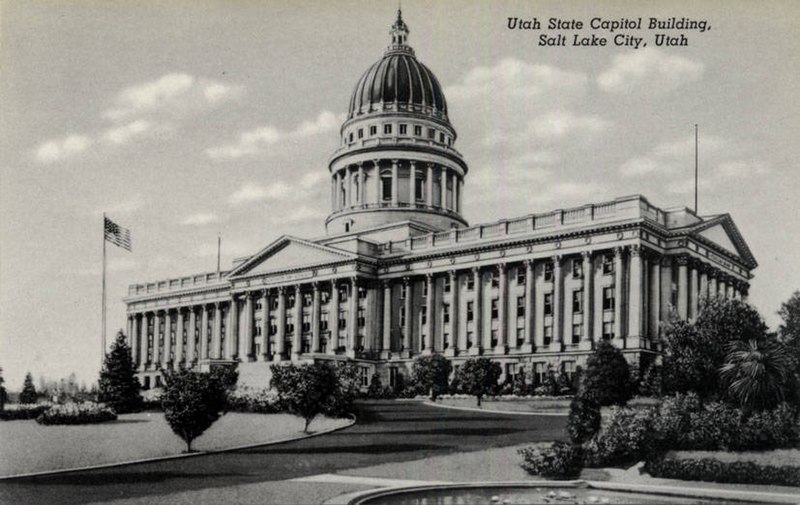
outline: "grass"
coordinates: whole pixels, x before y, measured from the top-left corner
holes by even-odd
[[[43,426],[32,420],[0,422],[0,476],[89,466],[181,454],[185,451],[185,443],[172,432],[161,413],[139,413],[119,416],[117,421],[94,425]],[[227,413],[192,444],[193,450],[200,451],[219,450],[243,445],[258,444],[302,435],[303,419],[286,414],[261,414]],[[319,417],[309,426],[313,432],[346,425],[350,420]]]
[[[697,459],[710,458],[725,462],[751,462],[762,465],[781,466],[800,466],[800,448],[792,449],[780,449],[764,451],[745,451],[739,452],[717,451],[675,451],[668,454],[677,459]]]
[[[529,398],[490,398],[482,399],[481,409],[491,411],[526,412],[568,413],[572,398],[533,397]],[[478,408],[474,396],[469,398],[446,398],[438,400],[440,404],[449,406]],[[638,397],[630,400],[626,406],[633,408],[643,408],[656,405],[659,400],[652,398]],[[602,412],[605,418],[610,411],[610,407],[603,407]]]

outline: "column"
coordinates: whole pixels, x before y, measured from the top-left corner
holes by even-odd
[[[535,306],[534,299],[535,301],[534,262],[533,258],[525,261],[525,307],[524,330],[524,342],[521,351],[528,353],[533,352],[533,346],[534,324],[535,319],[534,314]]]
[[[355,357],[358,344],[358,326],[357,321],[358,299],[358,286],[356,277],[352,277],[350,280],[350,291],[348,301],[348,316],[347,329],[346,352],[347,356],[351,357]]]
[[[239,346],[238,355],[241,362],[250,361],[254,357],[253,350],[253,338],[254,333],[253,329],[254,315],[254,311],[253,298],[256,293],[247,293],[245,296],[245,318],[243,328],[239,340]]]
[[[186,358],[187,368],[197,361],[196,356],[197,352],[196,341],[197,325],[196,308],[192,305],[189,312],[189,327],[187,331],[187,354]]]
[[[481,355],[483,346],[482,296],[482,281],[480,267],[473,267],[472,271],[474,287],[474,302],[473,325],[474,329],[473,336],[473,345],[470,349],[470,355]]]
[[[374,166],[374,183],[375,187],[376,203],[380,204],[382,201],[380,165],[380,160],[378,159],[373,160]]]
[[[440,207],[443,209],[447,209],[446,195],[447,197],[447,168],[444,166],[440,166],[440,175],[441,203]]]
[[[709,279],[709,285],[708,298],[714,298],[717,296],[718,282],[718,271],[712,268],[711,270],[710,268],[708,273]]]
[[[135,362],[136,368],[140,371],[144,371],[147,353],[146,347],[147,343],[146,330],[147,327],[146,322],[146,313],[136,314],[134,318],[134,333],[139,339],[135,341],[137,346],[137,361]]]
[[[339,293],[337,281],[335,279],[331,281],[331,292],[329,316],[329,326],[330,332],[327,350],[328,354],[335,354],[338,346],[339,324]]]
[[[312,319],[312,332],[311,353],[320,353],[320,297],[319,282],[313,282],[312,285],[313,292]]]
[[[352,177],[349,166],[344,166],[344,177],[345,185],[344,183],[345,199],[345,207],[349,207],[353,205],[352,190]]]
[[[628,309],[628,334],[626,338],[626,348],[639,348],[642,331],[643,293],[641,250],[640,245],[632,245],[629,250],[630,254],[629,268],[630,270],[630,287]]]
[[[660,257],[652,257],[650,266],[651,272],[650,279],[651,287],[650,285],[649,336],[651,341],[655,341],[659,334],[659,323],[661,319],[660,311],[661,307],[661,270]]]
[[[426,286],[427,294],[425,302],[426,320],[426,336],[424,348],[423,350],[425,354],[431,354],[435,348],[434,342],[435,336],[434,311],[434,295],[435,297],[433,274],[429,273],[426,276]]]
[[[358,163],[358,191],[357,198],[359,206],[364,204],[365,186],[364,172],[363,167],[363,163]]]
[[[562,322],[563,316],[563,293],[562,284],[563,282],[561,265],[562,255],[557,255],[552,257],[553,265],[553,282],[554,286],[553,293],[553,337],[551,343],[551,350],[559,351],[563,350],[563,326]]]
[[[427,163],[427,173],[426,196],[426,204],[429,206],[433,206],[434,202],[433,201],[433,163]]]
[[[388,359],[391,351],[392,314],[391,285],[389,280],[383,280],[383,296],[382,300],[383,308],[382,333],[383,340],[382,345],[381,359]]]
[[[130,329],[129,338],[134,368],[136,368],[141,361],[141,352],[139,334],[139,325],[138,321],[139,315],[134,313],[130,318],[130,323],[129,321]]]
[[[453,356],[458,352],[463,352],[467,346],[462,346],[461,334],[459,326],[460,305],[459,300],[459,294],[458,274],[456,270],[452,270],[448,273],[450,280],[451,293],[450,302],[450,329],[449,327],[450,340],[449,347],[445,351],[445,355]]]
[[[277,351],[275,358],[276,360],[280,360],[286,357],[285,339],[286,337],[286,286],[278,286],[278,306],[277,329],[276,337]]]
[[[269,348],[269,301],[268,290],[264,289],[261,293],[261,297],[262,315],[261,324],[262,346],[261,353],[263,361],[268,361],[270,349]],[[258,361],[258,355],[254,358]]]
[[[498,307],[498,338],[497,347],[493,350],[497,354],[506,354],[508,347],[507,328],[508,324],[507,303],[507,266],[504,262],[498,265],[499,280]]]
[[[126,328],[123,334],[126,336],[128,345],[132,352],[132,359],[136,360],[135,359],[135,353],[133,339],[133,316],[129,314],[126,317]]]
[[[690,266],[689,279],[689,309],[688,314],[689,318],[693,320],[697,317],[699,305],[698,302],[700,292],[699,283],[699,278],[698,265],[696,262],[692,262]]]
[[[399,177],[398,176],[398,160],[393,158],[392,163],[392,195],[391,202],[393,206],[396,206],[398,202],[398,196],[399,192],[398,181]]]
[[[453,181],[452,186],[453,195],[452,200],[452,207],[455,212],[460,212],[459,201],[459,179],[457,173],[452,174]]]
[[[405,289],[405,295],[404,306],[405,318],[403,330],[403,340],[402,357],[407,358],[411,356],[412,342],[412,324],[413,316],[412,312],[413,284],[408,277],[404,277],[403,282]]]
[[[594,316],[593,303],[594,275],[592,257],[591,251],[582,251],[582,258],[583,294],[583,313],[582,318],[583,328],[583,332],[579,346],[579,348],[587,350],[593,348],[593,320]]]
[[[200,340],[200,351],[199,360],[207,359],[209,358],[208,339],[208,309],[206,304],[201,305],[201,317]]]
[[[153,328],[153,344],[152,363],[154,369],[159,369],[161,362],[161,347],[159,346],[160,338],[160,333],[161,315],[160,311],[156,310],[153,314],[154,323]]]
[[[302,347],[302,310],[303,304],[301,288],[301,284],[296,284],[294,288],[295,297],[294,314],[294,327],[292,349],[292,360],[298,360],[301,353]]]
[[[709,284],[708,273],[708,269],[706,265],[700,264],[699,268],[700,272],[699,287],[699,291],[698,298],[700,302],[703,298],[708,298]],[[699,313],[699,307],[698,310]]]
[[[617,246],[614,250],[614,256],[615,290],[614,309],[615,313],[614,326],[614,337],[617,341],[618,347],[622,348],[624,345],[621,340],[623,336],[622,314],[623,302],[623,249]]]
[[[177,316],[175,340],[175,358],[173,366],[176,370],[180,368],[184,358],[183,353],[184,317],[184,308],[177,308]],[[188,335],[187,340],[188,342]]]
[[[239,319],[239,310],[237,296],[232,296],[229,302],[228,319],[228,323],[226,331],[225,350],[225,354],[224,359],[231,360],[238,355],[238,351],[237,344],[240,340],[244,340],[240,334]],[[243,355],[238,358],[244,359]]]
[[[727,296],[727,285],[728,279],[726,275],[722,274],[718,282],[719,294],[722,298],[726,298]]]
[[[161,360],[162,366],[165,370],[169,368],[169,363],[175,359],[171,354],[171,345],[173,336],[171,335],[172,323],[172,318],[169,309],[164,311],[164,332],[163,334],[164,338]]]
[[[681,256],[677,258],[678,266],[678,295],[677,308],[679,316],[682,320],[686,320],[688,316],[688,273],[687,269],[688,261],[688,256]]]
[[[410,170],[409,174],[410,174],[409,186],[410,190],[409,195],[409,201],[412,206],[416,203],[416,175],[415,162],[411,160],[410,165]]]

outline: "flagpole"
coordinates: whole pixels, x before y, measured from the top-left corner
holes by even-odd
[[[695,172],[694,203],[694,210],[696,215],[698,212],[698,181],[699,177],[698,158],[698,126],[699,125],[695,124]]]
[[[103,228],[102,239],[103,243],[102,287],[102,318],[101,341],[101,369],[104,362],[106,343],[106,214],[103,212]]]
[[[221,234],[218,234],[218,240],[217,269],[217,274],[221,273],[220,272],[220,266],[221,246]]]

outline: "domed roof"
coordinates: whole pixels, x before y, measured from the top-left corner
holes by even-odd
[[[416,58],[413,49],[405,43],[409,31],[398,10],[398,18],[392,28],[392,44],[387,49],[382,59],[373,64],[360,78],[350,99],[349,117],[375,110],[382,110],[387,105],[398,103],[398,110],[407,109],[412,111],[432,114],[438,117],[447,118],[447,105],[441,86],[432,72]]]

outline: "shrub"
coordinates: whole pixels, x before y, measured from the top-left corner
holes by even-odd
[[[138,412],[142,409],[143,403],[140,392],[141,387],[134,366],[130,348],[123,333],[119,331],[109,353],[105,355],[104,363],[100,373],[98,401],[109,405],[118,413]]]
[[[800,421],[797,410],[785,402],[772,410],[755,413],[746,418],[737,429],[732,449],[738,450],[786,448],[795,446],[800,440]]]
[[[382,384],[380,373],[375,372],[371,378],[369,387],[366,394],[367,398],[374,399],[379,399],[384,398],[384,388]]]
[[[663,394],[663,383],[661,367],[655,363],[652,363],[645,371],[640,382],[639,388],[640,394],[653,397],[661,397]]]
[[[235,390],[229,398],[229,407],[231,411],[253,413],[268,414],[280,412],[278,394],[273,390],[268,388],[257,390],[251,390],[245,387],[242,387]]]
[[[526,374],[524,370],[525,369],[521,369],[515,379],[513,383],[512,394],[519,396],[527,396],[531,394],[532,390],[532,386],[526,382]]]
[[[173,431],[187,443],[187,452],[191,452],[191,443],[223,415],[228,406],[226,387],[219,374],[203,373],[194,372],[189,370],[164,373],[165,385],[161,398],[165,418]]]
[[[36,422],[43,425],[59,425],[92,424],[117,420],[117,415],[114,410],[104,405],[91,402],[85,402],[83,403],[69,403],[61,405],[55,405],[45,410],[36,418]]]
[[[544,448],[531,447],[518,449],[518,454],[522,455],[523,459],[522,468],[531,474],[556,479],[570,479],[578,476],[582,468],[582,452],[580,446],[573,445],[562,441],[557,441]]]
[[[468,359],[458,368],[455,381],[460,385],[462,392],[476,397],[478,406],[480,406],[482,397],[491,394],[497,386],[497,382],[502,372],[501,366],[497,363],[485,358],[479,358],[475,359]]]
[[[28,372],[25,377],[24,381],[23,388],[19,396],[19,404],[34,404],[37,402],[38,396],[34,385],[32,376],[30,372]]]
[[[316,363],[303,365],[271,365],[272,377],[270,384],[278,393],[280,405],[290,412],[303,418],[305,422],[303,431],[308,433],[308,426],[316,416],[323,413],[328,407],[332,397],[339,386],[337,377],[333,367],[326,363]]]
[[[18,405],[18,408],[13,408],[1,411],[0,412],[0,420],[7,421],[36,419],[44,412],[50,408],[50,405],[40,405]]]
[[[452,370],[452,365],[450,361],[441,354],[434,354],[427,356],[417,356],[414,360],[412,366],[412,377],[415,384],[422,390],[430,393],[431,400],[435,400],[441,394],[447,394],[449,387],[449,377]]]
[[[654,477],[688,480],[693,480],[730,483],[800,486],[800,467],[794,466],[777,466],[761,465],[751,462],[724,462],[711,458],[687,459],[658,458],[645,463],[645,470]]]
[[[608,424],[587,443],[585,459],[587,465],[596,467],[611,466],[639,461],[647,448],[647,438],[651,423],[652,409],[636,410],[623,407],[617,407],[612,410]]]
[[[574,398],[571,402],[567,426],[567,432],[573,444],[581,444],[589,439],[599,431],[601,424],[601,420],[600,405],[592,399],[579,396]]]
[[[779,342],[775,336],[768,336],[761,339],[753,339],[746,341],[735,341],[729,344],[725,363],[720,370],[721,381],[725,391],[725,396],[747,412],[772,409],[790,397],[796,388],[795,362],[788,352],[787,348]]]
[[[602,406],[617,404],[622,406],[632,395],[630,368],[621,351],[607,341],[601,341],[598,345],[593,354],[589,357],[583,379],[582,394],[593,399]]]
[[[332,416],[345,416],[349,414],[352,409],[352,403],[360,394],[360,383],[359,368],[355,363],[349,362],[341,362],[332,367],[334,378],[333,388],[326,400],[323,400],[322,409],[322,413]]]
[[[707,449],[712,450],[720,449],[727,450],[734,444],[734,439],[741,423],[742,412],[721,402],[710,402],[698,411],[689,413],[689,425],[687,430],[678,434],[677,446],[699,450]]]

